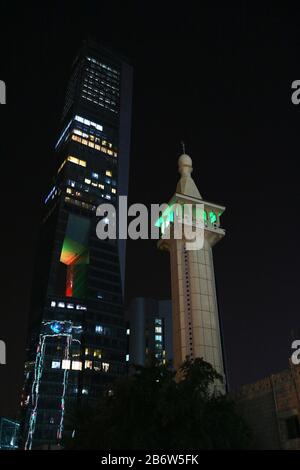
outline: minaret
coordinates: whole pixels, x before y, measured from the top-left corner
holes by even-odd
[[[169,229],[169,239],[161,238],[158,243],[158,248],[170,251],[172,296],[174,366],[177,370],[187,357],[191,359],[201,357],[212,365],[218,372],[224,376],[223,360],[220,329],[213,263],[212,248],[226,233],[220,226],[220,217],[226,208],[203,200],[195,183],[191,176],[192,170],[192,159],[184,152],[180,157],[178,163],[181,177],[177,185],[176,192],[169,203],[156,225]],[[177,240],[174,235],[174,204],[182,206],[186,204],[201,204],[202,209],[201,213],[203,232],[203,246],[199,249],[188,249],[187,241],[184,236]],[[199,212],[193,211],[193,226],[195,228]],[[181,222],[184,228],[185,221],[182,217]]]

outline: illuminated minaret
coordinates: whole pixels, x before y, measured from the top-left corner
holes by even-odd
[[[170,252],[171,266],[171,277],[172,293],[174,366],[177,370],[187,357],[191,359],[201,357],[208,362],[220,373],[224,375],[223,359],[218,308],[215,283],[212,247],[225,235],[225,231],[220,226],[220,217],[226,208],[203,200],[194,181],[191,176],[192,170],[192,159],[184,152],[180,157],[178,163],[181,177],[177,185],[176,192],[169,203],[167,208],[163,213],[157,224],[165,230],[167,226],[170,230],[169,239],[160,239],[157,246]],[[200,204],[202,225],[204,231],[202,248],[188,249],[187,240],[183,237],[177,240],[174,236],[174,208],[185,204],[191,204],[195,207]],[[196,224],[196,216],[193,215],[193,228]],[[182,219],[182,229],[186,221]]]

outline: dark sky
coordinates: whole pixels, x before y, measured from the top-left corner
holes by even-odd
[[[177,163],[181,140],[185,139],[187,151],[193,159],[195,180],[203,197],[227,207],[223,220],[227,237],[215,247],[215,265],[227,360],[229,383],[234,388],[286,367],[291,353],[291,330],[299,328],[299,191],[298,175],[300,106],[291,103],[291,82],[300,78],[300,17],[295,10],[261,7],[258,11],[241,3],[239,8],[186,8],[177,8],[173,2],[145,2],[149,7],[123,2],[123,7],[104,9],[104,2],[86,1],[80,10],[74,3],[61,2],[21,4],[14,8],[1,1],[1,36],[0,78],[7,82],[7,105],[0,108],[1,128],[1,314],[0,338],[7,342],[7,366],[0,366],[0,414],[13,416],[16,412],[21,383],[33,262],[39,225],[40,203],[48,188],[54,164],[53,147],[71,63],[82,40],[89,35],[127,55],[134,65],[134,95],[130,181],[130,202],[163,203],[174,193],[178,178]],[[155,241],[129,241],[127,260],[127,301],[138,295],[165,298],[170,296],[169,256],[156,249]]]

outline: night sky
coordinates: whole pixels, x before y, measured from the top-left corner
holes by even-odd
[[[8,365],[0,367],[0,415],[15,416],[18,406],[23,366],[33,262],[39,227],[41,202],[51,183],[54,165],[54,146],[71,63],[82,40],[89,36],[128,56],[134,67],[134,91],[129,202],[166,203],[175,190],[178,179],[177,164],[182,138],[194,164],[193,176],[203,198],[227,206],[222,220],[227,236],[213,249],[230,388],[235,388],[287,367],[291,349],[291,330],[300,329],[299,310],[299,179],[300,107],[291,103],[291,83],[300,77],[300,17],[295,10],[260,7],[257,11],[244,5],[239,8],[177,8],[173,2],[148,2],[149,8],[123,1],[120,8],[104,8],[104,2],[85,1],[79,10],[74,3],[61,2],[20,4],[13,9],[1,1],[1,35],[0,78],[7,83],[7,106],[0,106],[1,196],[1,312],[0,339],[6,340]],[[126,302],[135,296],[170,298],[169,255],[157,250],[155,241],[128,241]]]

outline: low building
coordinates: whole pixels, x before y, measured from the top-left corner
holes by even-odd
[[[245,419],[253,433],[254,438],[253,447],[257,449],[273,449],[300,450],[300,365],[294,365],[290,362],[290,368],[278,373],[269,376],[252,384],[243,386],[235,396],[238,410]]]

